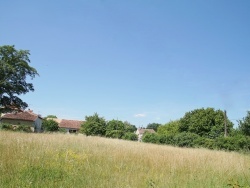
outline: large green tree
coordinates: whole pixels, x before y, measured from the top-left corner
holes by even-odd
[[[51,119],[45,119],[44,121],[43,119],[42,127],[44,131],[52,132],[60,130],[59,129],[59,127],[57,122]]]
[[[175,135],[179,133],[179,120],[174,120],[176,121],[171,121],[167,123],[164,125],[158,127],[157,132],[158,134],[163,135]]]
[[[95,135],[104,136],[106,131],[106,122],[104,118],[99,116],[96,112],[95,114],[91,116],[87,116],[85,117],[85,121],[81,126],[81,132],[87,135]]]
[[[244,119],[238,121],[239,127],[238,127],[241,133],[245,135],[250,136],[250,111],[247,111],[247,113],[246,117],[242,118]]]
[[[157,131],[158,127],[162,124],[156,123],[152,123],[148,124],[146,128],[149,129],[154,129],[152,130]]]
[[[215,110],[212,108],[203,108],[199,109],[196,109],[192,111],[186,113],[183,118],[180,119],[179,130],[181,132],[189,132],[197,134],[204,137],[211,138],[215,138],[224,135],[224,127],[225,123],[224,112],[220,110]],[[231,132],[233,127],[233,123],[227,119],[226,118],[227,124],[227,128],[229,134]]]
[[[129,132],[134,133],[137,129],[135,125],[133,125],[127,121],[122,122],[124,123],[125,128],[125,132]]]
[[[35,91],[32,83],[27,82],[28,77],[32,79],[38,74],[35,68],[34,68],[29,65],[30,61],[29,57],[30,53],[26,50],[16,50],[14,46],[4,45],[6,46],[0,46],[0,113],[16,110],[24,109],[29,105],[25,102],[21,100],[18,96],[22,94],[25,94],[30,91]]]
[[[106,137],[117,138],[122,138],[125,133],[125,126],[123,122],[118,120],[112,120],[108,122],[106,128],[106,134],[105,132]]]

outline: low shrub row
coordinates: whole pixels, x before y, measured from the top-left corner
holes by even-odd
[[[143,136],[142,140],[143,142],[160,144],[164,144],[176,146],[181,147],[196,147],[196,148],[200,147],[204,148],[221,150],[234,151],[247,151],[247,153],[250,149],[250,137],[241,135],[239,135],[228,137],[218,137],[214,139],[205,138],[193,133],[186,132],[182,132],[174,135],[161,135],[154,133],[147,133]]]
[[[22,125],[13,125],[6,123],[0,123],[0,131],[1,129],[4,130],[12,131],[27,132],[32,132],[31,128],[29,127],[31,126],[20,124]]]

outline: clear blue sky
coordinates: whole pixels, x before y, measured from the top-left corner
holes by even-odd
[[[18,49],[30,50],[31,65],[37,69],[40,75],[32,81],[36,90],[22,97],[35,112],[44,115],[53,114],[61,118],[82,120],[87,115],[92,115],[96,112],[107,120],[115,119],[126,120],[137,126],[145,126],[149,123],[166,123],[171,120],[180,119],[186,112],[199,108],[212,107],[216,109],[227,110],[229,119],[234,120],[243,118],[249,109],[250,99],[250,0],[242,0],[177,1],[157,0],[76,0],[72,1],[46,0],[41,1],[27,0],[0,0],[1,9],[0,14],[0,45],[14,45]]]

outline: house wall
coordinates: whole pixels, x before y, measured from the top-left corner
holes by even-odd
[[[4,119],[1,120],[2,123],[6,123],[14,125],[25,125],[30,126],[30,127],[33,133],[34,132],[41,132],[42,123],[42,119],[40,118],[38,118],[34,121],[30,121],[20,120]]]
[[[42,119],[41,118],[37,118],[34,123],[34,132],[41,132],[42,130]]]
[[[32,126],[33,127],[34,126],[34,122],[32,121],[17,120],[7,119],[2,119],[1,122],[4,123],[8,123],[14,125],[22,125],[20,124],[25,125]]]
[[[19,120],[6,119],[2,119],[1,122],[4,123],[8,123],[9,124],[18,126],[19,125],[23,125],[30,126],[31,131],[34,132],[34,129],[35,125],[33,121],[29,121]]]

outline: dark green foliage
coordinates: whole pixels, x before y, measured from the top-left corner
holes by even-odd
[[[5,123],[1,123],[0,125],[0,129],[5,130],[13,130],[13,126],[11,124]]]
[[[159,143],[159,138],[158,134],[154,133],[145,132],[142,138],[142,141],[148,143]]]
[[[159,135],[159,142],[160,144],[175,145],[174,139],[174,135],[173,135],[167,134],[169,135]]]
[[[133,133],[137,130],[136,126],[129,123],[130,122],[125,121],[124,124],[125,128],[125,132],[129,132]]]
[[[49,118],[57,118],[57,116],[55,115],[47,115],[46,119]]]
[[[231,151],[249,151],[250,149],[250,137],[246,136],[244,136],[238,135],[240,136],[230,137],[220,137],[215,139],[214,145],[214,149],[226,150]]]
[[[19,98],[18,95],[25,94],[30,91],[34,91],[33,83],[27,83],[26,80],[28,76],[32,79],[38,74],[35,68],[29,66],[30,61],[29,58],[29,51],[25,50],[17,50],[12,46],[4,45],[6,46],[0,46],[0,112],[9,112],[15,110],[25,109],[28,105]]]
[[[193,147],[195,146],[195,142],[194,141],[199,138],[199,135],[193,133],[183,132],[181,133],[180,133],[174,136],[174,145],[181,147]]]
[[[224,112],[220,110],[215,110],[212,108],[205,108],[207,109],[201,108],[203,109],[197,109],[190,112],[187,112],[184,117],[180,119],[179,132],[189,132],[197,134],[200,136],[210,138],[215,138],[224,135]],[[227,119],[228,131],[229,134],[231,132],[234,124]]]
[[[57,122],[51,119],[45,119],[42,124],[42,127],[44,131],[49,132],[54,132],[59,130],[59,127]]]
[[[152,130],[157,131],[158,127],[162,124],[156,123],[151,123],[147,125],[146,129],[154,129]]]
[[[239,131],[243,134],[247,136],[250,136],[250,111],[247,111],[247,113],[246,117],[242,118],[244,119],[238,121],[239,125]]]
[[[66,133],[68,131],[64,128],[60,128],[57,130],[61,133]]]
[[[122,138],[122,137],[125,133],[125,126],[123,122],[118,120],[112,120],[108,122],[106,128],[106,134],[105,132],[106,137],[117,138]]]
[[[121,139],[123,136],[124,135],[124,131],[120,130],[111,130],[105,133],[107,134],[104,136],[111,138],[116,138]]]
[[[22,125],[22,124],[18,126],[17,126],[16,130],[15,128],[16,131],[25,132],[29,133],[33,131],[31,130],[30,126],[26,125]]]
[[[33,131],[31,129],[30,126],[21,124],[22,125],[15,126],[11,124],[5,123],[1,123],[0,126],[0,131],[2,128],[2,130],[17,131],[21,132],[25,132],[29,133]]]
[[[137,135],[134,133],[130,132],[126,132],[123,137],[124,141],[125,140],[137,141],[138,139]]]
[[[96,112],[93,116],[86,116],[85,119],[86,121],[82,124],[81,128],[81,132],[87,135],[87,136],[91,135],[95,135],[104,136],[106,132],[106,122],[104,118],[99,116]]]

